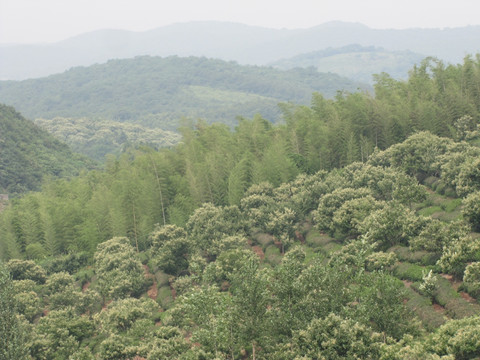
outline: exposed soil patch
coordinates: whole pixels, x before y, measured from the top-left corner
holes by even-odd
[[[91,283],[90,282],[86,282],[82,287],[82,292],[85,292],[89,287]]]
[[[475,304],[477,303],[476,299],[469,295],[468,293],[464,292],[460,292],[461,297],[465,300],[470,303]]]
[[[156,282],[154,281],[151,287],[150,288],[147,292],[148,296],[153,300],[157,300],[156,299],[158,295],[158,291]]]
[[[438,313],[445,314],[446,309],[442,306],[438,304],[437,305],[436,303],[432,305],[435,312],[436,311]]]
[[[258,257],[262,260],[265,258],[265,255],[261,247],[257,245],[256,246],[252,246],[252,250],[256,253]]]
[[[410,288],[413,283],[412,281],[406,280],[402,280],[403,284],[404,282],[405,287]]]

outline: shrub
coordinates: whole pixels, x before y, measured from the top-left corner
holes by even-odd
[[[386,252],[374,252],[366,258],[366,269],[370,271],[379,270],[383,270],[388,268],[392,266],[396,262],[397,258],[396,254],[392,252],[384,253]]]
[[[473,296],[477,298],[480,296],[480,262],[473,262],[466,267],[463,278],[464,284],[463,284],[467,291]]]
[[[475,316],[459,320],[452,320],[443,325],[431,336],[426,345],[429,350],[441,356],[444,355],[451,355],[455,356],[455,359],[472,359],[477,357],[480,352],[480,316]]]
[[[477,253],[480,249],[480,239],[476,239],[469,236],[465,236],[458,239],[454,239],[451,243],[444,247],[443,253],[437,264],[442,270],[459,278],[463,276],[464,271],[468,261],[474,260]]]
[[[49,274],[61,272],[66,272],[72,274],[79,270],[81,268],[87,265],[90,258],[88,252],[78,252],[56,257],[57,258],[46,260],[42,264],[45,269]]]
[[[102,295],[107,297],[116,299],[126,297],[130,295],[138,295],[145,289],[146,283],[144,272],[141,262],[136,258],[136,254],[128,239],[123,237],[117,237],[98,245],[97,251],[94,256],[96,273],[97,273],[98,286]]]
[[[469,223],[474,231],[480,231],[480,191],[477,191],[468,195],[463,202],[463,208],[462,213],[464,217]]]

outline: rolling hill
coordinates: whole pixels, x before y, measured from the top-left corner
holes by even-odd
[[[313,92],[320,92],[326,97],[333,97],[337,91],[357,91],[359,87],[368,90],[369,86],[332,74],[319,73],[314,68],[283,71],[269,67],[241,66],[236,63],[204,58],[156,57],[143,56],[132,59],[114,60],[88,67],[77,67],[63,73],[39,79],[0,82],[0,102],[14,106],[29,118],[84,117],[134,123],[176,131],[181,118],[202,118],[210,122],[222,122],[231,126],[236,124],[236,116],[251,117],[258,113],[274,122],[280,118],[280,112],[277,103],[289,101],[302,104],[309,104]]]

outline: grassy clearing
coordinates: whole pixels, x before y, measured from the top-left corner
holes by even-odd
[[[461,218],[461,207],[462,199],[458,198],[451,198],[455,195],[453,190],[449,188],[448,192],[444,189],[440,191],[443,195],[438,193],[430,192],[427,193],[427,198],[421,203],[416,204],[415,207],[418,215],[429,216],[447,222],[456,220]],[[435,181],[434,184],[432,188],[435,188]]]
[[[417,213],[422,216],[427,216],[425,217],[431,216],[438,213],[442,213],[443,211],[441,207],[437,205],[433,205],[435,206],[431,206],[420,209]],[[437,217],[436,215],[435,217]]]
[[[342,245],[335,242],[330,242],[323,246],[322,248],[322,252],[323,250],[325,254],[328,255],[332,254],[342,249],[343,246]]]
[[[430,266],[422,266],[405,262],[397,262],[393,268],[393,272],[394,276],[402,280],[417,281],[422,281],[425,274],[429,272],[434,267]]]
[[[410,250],[410,248],[405,246],[396,245],[396,246],[390,248],[388,251],[393,252],[397,255],[398,260],[405,262],[414,263],[424,265],[435,265],[440,256],[441,255],[429,252],[423,250],[415,251]]]
[[[443,306],[446,310],[448,315],[455,319],[463,319],[461,318],[477,315],[480,313],[480,305],[470,303],[461,297],[459,293],[453,288],[450,282],[446,279],[439,276],[437,282],[437,288],[434,294],[434,298],[437,303]]]

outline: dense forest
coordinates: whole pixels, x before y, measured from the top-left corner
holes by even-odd
[[[224,124],[184,123],[181,142],[172,148],[159,150],[144,146],[127,149],[121,156],[108,156],[104,169],[87,171],[71,179],[44,179],[41,192],[30,192],[13,201],[0,214],[0,280],[3,290],[0,296],[0,357],[8,359],[272,359],[476,359],[480,351],[480,133],[480,56],[453,67],[429,58],[413,68],[407,81],[397,81],[383,73],[376,78],[375,97],[363,92],[339,93],[333,100],[314,93],[310,106],[288,104],[280,105],[285,123],[273,124],[260,116],[240,119],[234,130]]]

